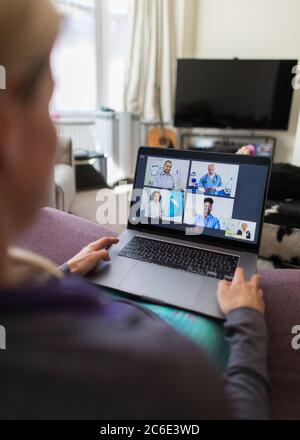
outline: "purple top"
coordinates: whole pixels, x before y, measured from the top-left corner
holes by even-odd
[[[29,287],[0,291],[0,324],[5,326],[7,335],[7,350],[1,354],[0,375],[0,419],[7,419],[150,419],[185,419],[268,418],[268,377],[266,369],[266,331],[263,316],[254,310],[242,309],[232,312],[224,326],[231,345],[230,361],[225,376],[225,386],[223,379],[198,346],[183,337],[150,311],[128,300],[108,300],[101,293],[100,289],[76,277],[69,276],[59,280],[52,279],[42,287]]]

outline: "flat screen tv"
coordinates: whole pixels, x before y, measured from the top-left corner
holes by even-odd
[[[175,113],[175,127],[182,127],[224,128],[239,129],[264,130],[288,130],[293,93],[292,82],[294,75],[291,69],[297,64],[297,60],[240,60],[178,59],[176,100]]]

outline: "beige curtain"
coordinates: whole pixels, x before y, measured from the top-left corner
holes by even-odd
[[[176,22],[177,44],[177,54],[178,58],[190,58],[199,57],[198,50],[198,32],[201,25],[201,17],[200,10],[201,0],[175,0]]]
[[[176,0],[131,0],[129,24],[130,28],[129,44],[126,63],[125,90],[125,99],[124,106],[126,111],[140,115],[145,122],[153,122],[158,120],[158,109],[156,91],[160,87],[162,111],[164,122],[171,122],[173,118],[173,105],[175,85],[176,65],[176,17],[175,12]]]

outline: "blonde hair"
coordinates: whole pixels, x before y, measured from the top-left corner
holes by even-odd
[[[15,287],[28,283],[33,284],[42,284],[50,278],[54,278],[59,279],[63,278],[63,274],[56,265],[49,260],[45,258],[22,249],[14,247],[9,247],[7,253],[10,264],[6,279],[6,283],[8,286]]]
[[[0,0],[0,64],[5,68],[6,72],[7,82],[12,78],[20,80],[28,78],[49,55],[59,30],[59,15],[54,6],[51,0]]]

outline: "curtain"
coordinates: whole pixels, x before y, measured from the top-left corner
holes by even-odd
[[[157,90],[160,89],[162,112],[164,123],[172,122],[173,116],[176,69],[176,21],[175,6],[176,0],[131,0],[130,6],[129,29],[129,45],[127,53],[125,78],[124,105],[125,111],[139,115],[144,122],[154,122],[158,120],[158,107]]]
[[[175,0],[177,44],[177,56],[180,58],[190,58],[199,57],[197,45],[199,28],[201,24],[200,5],[201,4],[200,0]]]

